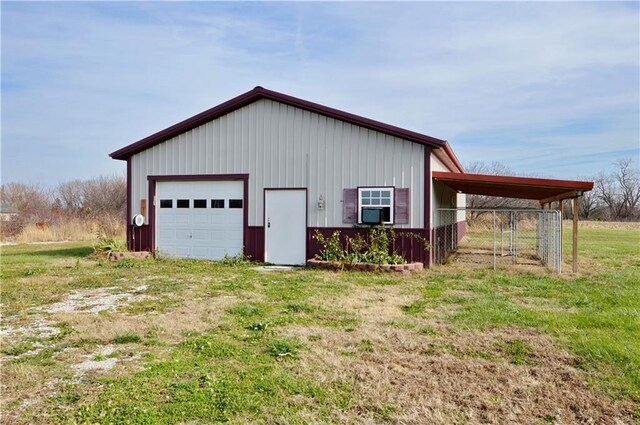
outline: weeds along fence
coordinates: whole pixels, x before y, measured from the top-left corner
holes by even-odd
[[[510,209],[506,210],[478,209],[440,209],[435,212],[434,223],[434,262],[441,264],[453,260],[471,265],[490,267],[494,269],[516,266],[545,266],[555,272],[562,272],[562,222],[560,212],[553,210]],[[460,226],[460,220],[466,219],[466,226]]]

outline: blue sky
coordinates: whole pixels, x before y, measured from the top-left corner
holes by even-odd
[[[462,162],[499,160],[520,174],[571,179],[592,176],[623,156],[638,159],[640,138],[640,15],[638,2],[416,3],[317,3],[9,2],[2,1],[2,182],[18,181],[48,185],[105,174],[124,174],[125,163],[109,159],[108,153],[260,85],[284,93],[448,140]]]

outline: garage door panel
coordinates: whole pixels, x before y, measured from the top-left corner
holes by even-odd
[[[161,219],[163,223],[166,224],[175,224],[175,215],[173,214],[162,213],[158,215],[158,220],[160,221]]]
[[[243,199],[243,181],[196,181],[194,182],[158,182],[156,188],[157,199],[172,200],[172,208],[160,208],[156,205],[156,221],[157,249],[162,253],[179,257],[221,259],[226,255],[235,255],[241,252],[243,244],[244,217],[242,209],[229,208],[229,199]],[[176,208],[178,199],[189,200],[189,208]],[[224,208],[211,208],[213,199],[224,200]],[[218,201],[214,206],[221,206]]]
[[[171,239],[175,238],[175,230],[171,229],[163,229],[158,232],[158,238],[164,240]]]
[[[191,219],[192,217],[187,213],[180,213],[182,214],[177,214],[175,220],[175,224],[183,225],[187,225],[191,224]]]
[[[206,230],[194,230],[193,233],[193,237],[194,241],[206,241],[211,240],[211,232],[210,232]]]
[[[192,254],[193,258],[207,259],[209,255],[209,248],[205,247],[194,247],[192,251]]]
[[[175,250],[176,256],[183,257],[190,257],[191,248],[188,246],[176,246]]]
[[[198,214],[193,216],[192,224],[196,225],[205,225],[212,224],[210,218],[205,214]]]

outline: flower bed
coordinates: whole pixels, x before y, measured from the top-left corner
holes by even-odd
[[[314,258],[307,260],[307,264],[309,267],[333,270],[348,270],[371,271],[393,272],[406,274],[420,271],[424,269],[423,263],[419,262],[400,264],[384,264],[362,263],[337,262],[335,261],[323,261]]]

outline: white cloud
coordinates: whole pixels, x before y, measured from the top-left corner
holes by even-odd
[[[545,162],[534,159],[550,149],[565,164],[577,153],[633,152],[639,143],[638,4],[632,3],[210,3],[2,3],[3,110],[3,180],[50,181],[81,177],[122,169],[122,164],[108,159],[107,153],[259,85],[449,140],[462,160],[479,159],[483,152],[491,151],[494,159],[517,163],[525,171],[529,165],[545,172]],[[549,161],[549,173],[587,174],[585,166],[559,169]],[[586,135],[574,128],[574,122],[604,122]],[[44,160],[36,152],[49,152]]]

